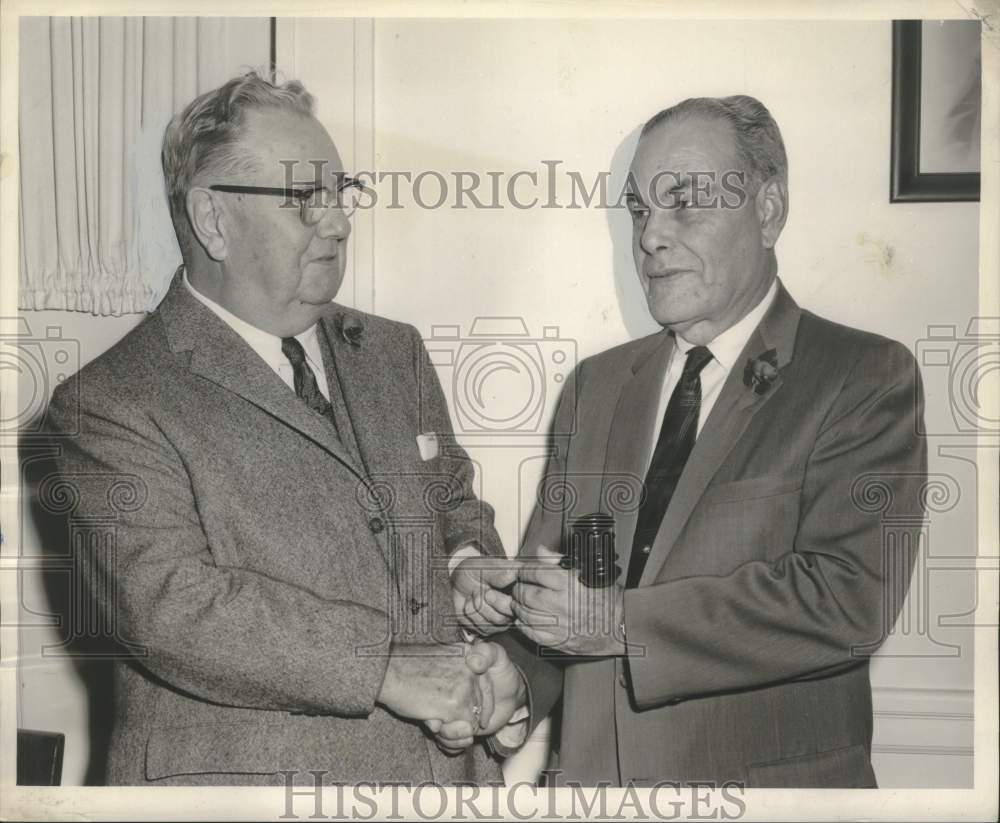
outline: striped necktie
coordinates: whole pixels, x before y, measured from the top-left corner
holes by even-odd
[[[326,417],[333,426],[336,433],[337,427],[333,407],[320,390],[314,373],[308,364],[303,346],[295,337],[282,338],[282,351],[293,367],[295,392],[306,404],[310,408]]]
[[[640,508],[630,558],[625,588],[637,587],[663,517],[671,500],[696,439],[701,400],[700,371],[713,359],[708,347],[698,346],[689,350],[681,377],[670,398],[644,485],[646,496]]]

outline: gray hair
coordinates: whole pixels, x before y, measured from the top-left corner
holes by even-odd
[[[278,85],[251,71],[197,97],[169,122],[165,132],[161,158],[172,220],[182,252],[186,257],[194,238],[186,211],[186,195],[197,179],[210,173],[214,175],[251,174],[258,171],[252,158],[240,151],[239,142],[243,134],[247,112],[265,109],[279,109],[307,116],[313,116],[313,97],[299,82],[294,80]]]
[[[654,115],[643,127],[640,136],[644,136],[660,124],[684,117],[700,116],[715,118],[729,123],[733,127],[738,157],[751,182],[758,188],[767,180],[776,177],[787,186],[788,176],[787,157],[782,137],[778,126],[767,108],[758,99],[745,95],[735,95],[719,98],[705,97],[689,98]]]

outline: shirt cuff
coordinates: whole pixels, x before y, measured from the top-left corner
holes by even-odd
[[[506,725],[495,733],[496,741],[506,749],[517,749],[521,747],[527,738],[528,725],[527,721],[529,714],[527,706],[521,706],[512,716]]]
[[[471,557],[482,557],[482,553],[471,543],[462,546],[455,551],[448,560],[448,571],[449,577],[453,574],[458,565],[464,560]]]

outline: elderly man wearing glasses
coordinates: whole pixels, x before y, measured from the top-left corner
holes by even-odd
[[[466,744],[504,728],[525,697],[523,680],[498,645],[462,642],[448,577],[449,560],[462,549],[503,557],[490,508],[472,493],[473,467],[453,439],[445,400],[416,329],[332,303],[342,283],[356,183],[345,176],[336,146],[312,113],[312,98],[298,82],[276,85],[249,73],[195,99],[166,128],[162,159],[172,217],[184,261],[160,306],[127,337],[57,389],[48,416],[62,444],[60,472],[79,488],[76,516],[106,516],[113,489],[129,488],[131,504],[117,509],[115,550],[79,557],[85,571],[108,582],[98,605],[126,654],[115,659],[115,716],[105,773],[110,784],[152,785],[499,781],[500,769],[483,746]]]

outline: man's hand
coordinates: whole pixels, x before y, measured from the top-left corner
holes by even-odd
[[[613,656],[626,654],[626,648],[620,625],[624,618],[624,589],[618,585],[605,588],[588,588],[580,582],[577,571],[564,569],[558,564],[564,555],[539,545],[534,557],[523,557],[513,595],[514,625],[527,637],[538,644],[572,654],[592,656]]]
[[[470,671],[478,675],[482,690],[491,692],[493,699],[492,717],[482,713],[479,726],[460,720],[444,722],[437,718],[427,722],[426,726],[433,733],[440,748],[448,754],[458,754],[473,744],[475,737],[492,735],[507,725],[515,711],[527,703],[527,690],[520,671],[513,665],[502,646],[493,643],[477,642],[471,648],[465,659]]]
[[[510,626],[513,620],[511,597],[500,590],[514,583],[517,578],[518,561],[502,558],[481,556],[465,558],[451,575],[455,612],[462,627],[479,635],[488,636],[504,630]]]
[[[477,726],[482,718],[490,718],[494,712],[492,684],[488,679],[479,678],[466,662],[466,656],[473,647],[457,644],[417,644],[393,646],[378,702],[395,713],[405,718],[422,721],[437,719],[448,722],[460,720]]]
[[[472,672],[480,676],[480,682],[488,681],[493,700],[492,716],[487,716],[484,709],[479,734],[489,736],[507,725],[515,711],[525,705],[527,700],[527,688],[519,670],[510,660],[505,649],[497,643],[476,642],[466,657],[466,663]]]

